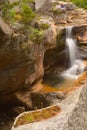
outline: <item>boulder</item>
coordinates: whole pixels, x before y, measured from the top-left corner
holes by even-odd
[[[49,10],[50,7],[52,3],[51,0],[42,0],[44,1],[40,0],[35,0],[35,7],[37,11],[42,10],[46,10],[44,11]]]
[[[81,53],[80,54],[82,58],[83,59],[87,59],[87,25],[86,24],[84,25],[74,26],[72,32],[73,30],[73,35],[77,42],[79,46],[79,49]]]
[[[44,45],[42,44],[35,44],[28,40],[27,37],[22,34],[15,34],[13,30],[11,30],[9,26],[0,18],[0,102],[2,102],[2,104],[5,104],[5,102],[9,102],[11,98],[12,94],[13,94],[18,91],[21,91],[22,89],[26,89],[30,87],[32,83],[41,79],[44,74],[43,62],[44,54]],[[9,97],[9,100],[6,98]]]
[[[86,130],[87,128],[87,104],[86,106],[87,102],[87,85],[85,85],[81,87],[73,92],[72,93],[71,95],[67,95],[69,96],[64,100],[61,102],[57,104],[61,109],[61,111],[59,115],[57,115],[54,117],[43,121],[31,123],[29,124],[22,125],[15,127],[14,127],[18,120],[18,118],[20,118],[22,114],[17,117],[11,130],[25,130],[23,129],[30,130],[50,130],[48,129],[55,130]]]

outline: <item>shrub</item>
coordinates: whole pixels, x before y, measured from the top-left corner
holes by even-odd
[[[8,2],[2,5],[4,6],[2,6],[3,12],[2,10],[3,17],[4,19],[9,21],[11,22],[15,21],[13,22],[18,21],[25,23],[30,23],[33,19],[35,16],[35,14],[32,10],[31,6],[29,5],[34,1],[32,0],[21,0],[21,2],[17,2],[9,3]],[[19,11],[18,11],[14,8],[17,6],[19,6]]]
[[[22,3],[24,4],[21,4],[21,10],[20,14],[22,17],[22,21],[25,23],[31,22],[35,16],[35,14],[29,6],[29,5],[26,4],[26,3]]]
[[[46,29],[47,29],[51,26],[47,23],[44,23],[40,25],[41,29],[45,30]]]
[[[71,2],[72,2],[78,6],[79,7],[83,7],[81,8],[87,9],[87,0],[71,0]]]
[[[43,36],[44,32],[45,31],[34,28],[29,28],[29,39],[35,43],[39,43],[40,44],[43,40]]]

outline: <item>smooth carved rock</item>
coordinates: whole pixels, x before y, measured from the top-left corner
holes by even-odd
[[[16,92],[24,88],[29,88],[32,83],[41,79],[44,74],[43,62],[44,54],[44,46],[41,44],[34,44],[29,41],[28,40],[26,36],[18,34],[15,34],[4,21],[0,18],[0,98],[1,96],[0,101],[5,98],[6,99],[9,95],[9,98],[11,98],[11,94]],[[8,102],[7,100],[6,102]],[[3,102],[2,103],[3,105]]]
[[[19,127],[14,128],[14,127],[13,125],[12,130],[25,130],[23,129],[30,130],[51,130],[49,129],[54,130],[86,130],[87,128],[87,104],[86,106],[87,102],[87,85],[84,86],[75,91],[64,100],[60,103],[57,104],[61,107],[61,113],[53,118],[48,119],[43,121],[37,122],[32,123],[18,126]],[[14,124],[15,125],[16,121],[17,123],[18,118],[19,117],[17,117]]]

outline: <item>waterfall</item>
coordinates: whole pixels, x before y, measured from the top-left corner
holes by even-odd
[[[81,60],[79,52],[76,41],[73,39],[72,32],[72,27],[70,26],[71,27],[67,27],[66,30],[66,47],[68,51],[69,55],[69,60],[70,68],[64,72],[63,73],[62,75],[65,77],[72,78],[76,79],[77,78],[80,76],[83,71],[85,67],[85,66],[82,60]]]
[[[73,39],[72,34],[72,27],[67,27],[66,30],[66,46],[68,50],[69,54],[70,67],[71,66],[72,66],[77,59],[80,59],[79,54],[79,52],[77,48],[76,41]]]

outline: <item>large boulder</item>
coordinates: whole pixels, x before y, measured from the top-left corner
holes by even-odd
[[[21,34],[15,34],[1,18],[0,19],[0,96],[7,94],[10,94],[22,89],[23,88],[29,87],[31,84],[37,80],[41,79],[44,73],[43,65],[44,51],[44,46],[41,44],[35,44],[29,41],[28,41],[27,37]]]
[[[87,128],[87,104],[86,106],[87,102],[87,85],[86,85],[82,87],[81,87],[75,91],[70,95],[63,101],[60,103],[57,104],[61,107],[61,111],[62,110],[60,114],[52,118],[42,121],[28,124],[22,125],[15,127],[14,126],[17,123],[18,119],[19,117],[20,119],[21,115],[20,116],[16,118],[14,125],[13,124],[12,130],[25,130],[23,129],[30,130],[51,130],[49,129],[54,130],[86,130]]]
[[[0,46],[0,98],[1,106],[8,104],[9,101],[11,105],[12,104],[22,104],[22,102],[29,104],[29,100],[28,96],[30,87],[37,82],[41,81],[42,78],[44,74],[44,68],[48,67],[50,65],[47,65],[47,64],[54,65],[49,63],[55,63],[56,61],[54,62],[54,57],[59,62],[60,58],[59,59],[57,58],[58,56],[59,58],[61,54],[58,55],[60,48],[59,44],[58,42],[58,46],[56,46],[57,44],[56,39],[57,41],[57,33],[57,28],[54,23],[52,19],[49,18],[49,20],[47,19],[48,17],[46,19],[42,18],[39,22],[38,20],[38,28],[45,27],[44,32],[43,43],[34,43],[28,39],[28,35],[26,31],[23,35],[23,33],[19,33],[16,30],[14,34],[14,31],[8,26],[0,17],[0,41],[1,39]],[[53,55],[54,56],[50,55],[50,51],[53,50]],[[46,52],[45,59],[45,63],[44,60],[44,55]],[[51,56],[52,58],[51,62],[49,62],[50,61],[50,58]],[[26,95],[26,91],[28,91],[27,96]],[[49,51],[49,56],[47,56],[47,55]],[[49,59],[48,62],[47,61],[47,60],[49,57]],[[23,92],[23,90],[27,90]],[[62,50],[64,48],[63,46]],[[63,43],[62,46],[64,45]],[[43,64],[44,61],[44,66]],[[25,34],[26,32],[26,36]],[[23,94],[23,98],[22,96]],[[25,98],[25,102],[24,100]],[[20,103],[19,101],[20,99]]]

